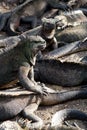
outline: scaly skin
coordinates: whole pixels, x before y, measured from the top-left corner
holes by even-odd
[[[44,56],[43,58],[56,59],[61,58],[68,55],[69,57],[70,54],[74,54],[79,52],[83,52],[87,51],[87,38],[86,38],[81,41],[77,41],[70,44],[65,45],[52,51],[51,51]],[[86,56],[85,52],[84,55],[85,56]]]
[[[37,61],[37,63],[35,67],[36,72],[35,75],[36,79],[37,79],[42,82],[44,82],[61,85],[66,86],[75,86],[81,84],[82,82],[86,82],[87,78],[87,57],[86,59],[87,51],[87,38],[82,41],[78,41],[70,44],[68,44],[64,46],[50,52],[45,56],[43,58],[44,60]],[[59,60],[61,61],[58,61]]]
[[[68,26],[72,27],[82,24],[82,22],[87,22],[87,18],[84,14],[83,12],[85,12],[83,10],[79,9],[78,10],[74,10],[69,12],[63,12],[62,14],[58,15],[57,14],[54,18],[54,21],[58,20],[56,21],[60,20],[61,21],[57,24],[58,30],[59,28],[60,26],[60,30],[62,27],[62,29],[66,27],[70,27]]]
[[[55,35],[56,38],[59,43],[60,41],[60,44],[64,43],[65,44],[73,42],[84,39],[87,35],[87,22],[83,23],[74,27],[68,27],[64,29],[61,31],[57,31]]]
[[[21,35],[19,36],[11,37],[0,41],[0,69],[1,67],[0,74],[0,87],[5,84],[17,79],[21,82],[22,86],[29,90],[36,92],[43,93],[45,93],[44,87],[40,87],[42,86],[38,84],[34,81],[34,76],[33,67],[35,64],[36,55],[38,51],[44,49],[46,46],[46,42],[39,36],[31,36]],[[29,79],[28,77],[29,74]]]
[[[54,84],[60,85],[63,86],[76,86],[81,84],[84,83],[82,82],[87,83],[87,65],[85,64],[77,63],[63,62],[63,63],[57,60],[53,59],[45,59],[47,60],[42,60],[38,61],[36,65],[35,66],[35,77],[36,81],[40,81],[45,83]]]
[[[78,26],[76,28],[82,24],[81,22],[86,22],[87,19],[86,18],[82,12],[80,11],[74,11],[69,13],[65,13],[62,15],[60,15],[54,18],[55,19],[51,18],[47,19],[48,18],[43,18],[42,21],[42,25],[30,30],[25,32],[25,34],[27,33],[29,35],[34,35],[38,34],[43,38],[46,40],[47,44],[47,46],[44,52],[50,51],[57,48],[58,47],[58,43],[55,37],[56,33],[55,35],[56,31],[56,27],[59,26],[57,27],[61,26],[61,24],[63,24],[62,27],[64,28],[66,26],[70,26],[70,27],[68,27],[64,30],[68,30],[68,28],[72,29],[71,28],[71,26]],[[62,32],[61,28],[60,31],[61,33],[59,33],[60,35]],[[78,39],[78,35],[77,37],[78,34],[76,34],[77,39]],[[84,34],[81,35],[84,37]],[[67,40],[68,42],[69,37]],[[67,35],[66,32],[65,35]],[[72,20],[73,18],[73,22]]]
[[[87,114],[86,116],[83,112],[77,110],[71,109],[63,109],[65,110],[61,110],[57,112],[53,115],[52,122],[52,126],[57,126],[55,125],[60,126],[58,125],[63,124],[64,120],[72,120],[76,118],[78,118],[80,120],[85,120],[83,119],[87,118]],[[82,116],[81,117],[81,115],[82,115]],[[84,116],[83,117],[83,115],[84,115]]]
[[[21,112],[24,117],[30,120],[34,121],[34,123],[31,123],[27,124],[27,127],[30,128],[39,128],[43,126],[43,121],[37,116],[33,113],[39,107],[37,106],[41,104],[44,105],[53,105],[65,102],[66,101],[77,99],[82,99],[87,98],[87,89],[81,89],[79,90],[70,91],[62,92],[58,93],[52,90],[47,90],[49,91],[49,95],[47,96],[41,95],[43,96],[27,91],[19,91],[21,90],[13,91],[0,91],[0,121],[8,120],[8,119],[12,118]],[[56,119],[60,116],[60,122],[58,121],[58,125],[60,126],[66,120],[70,119],[87,120],[87,115],[79,111],[70,109],[70,110],[65,109],[65,110],[60,111],[58,115],[59,115]],[[57,125],[57,123],[54,124],[55,119],[55,115],[54,115],[52,120],[52,124],[50,125],[54,126]],[[74,113],[75,115],[73,118]],[[81,119],[80,117],[81,114]]]

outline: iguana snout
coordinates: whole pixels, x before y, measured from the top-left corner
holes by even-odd
[[[34,38],[33,41],[32,46],[33,44],[33,50],[36,51],[42,50],[45,49],[46,45],[46,42],[42,37],[38,36],[32,36],[30,37]]]
[[[48,18],[43,18],[42,20],[43,26],[42,30],[45,37],[49,39],[53,37],[54,37],[56,26],[56,21],[55,20],[51,18],[47,19]]]

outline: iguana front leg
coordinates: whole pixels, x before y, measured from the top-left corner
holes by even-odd
[[[47,91],[45,87],[38,84],[34,84],[34,82],[30,79],[28,77],[29,72],[31,69],[30,65],[27,63],[26,62],[24,66],[20,66],[19,69],[19,81],[21,82],[22,86],[28,90],[42,94],[43,94],[47,95]]]
[[[33,85],[39,85],[43,87],[46,87],[44,83],[38,82],[37,83],[34,79],[34,69],[32,65],[29,75],[27,76],[30,77],[31,81],[35,84]]]
[[[26,127],[29,129],[33,129],[42,127],[43,125],[43,121],[40,119],[42,118],[40,118],[36,115],[33,113],[36,109],[37,111],[38,105],[37,103],[32,103],[34,104],[31,104],[25,108],[22,112],[23,116],[28,119],[32,121],[32,123],[28,122],[26,123]]]
[[[35,85],[37,84],[35,80],[34,79],[34,69],[32,65],[29,73],[29,76],[28,76]]]

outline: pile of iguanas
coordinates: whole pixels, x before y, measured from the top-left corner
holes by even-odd
[[[53,105],[61,103],[72,100],[81,99],[87,99],[87,88],[61,92],[57,92],[54,90],[46,87],[44,83],[46,83],[64,86],[72,86],[85,85],[86,88],[87,80],[87,36],[87,10],[86,8],[87,2],[83,2],[80,0],[81,3],[79,4],[74,0],[62,1],[58,0],[54,1],[55,0],[27,0],[25,1],[19,1],[18,6],[13,9],[13,10],[0,14],[0,29],[1,33],[5,32],[7,36],[4,38],[0,37],[0,89],[7,89],[5,90],[0,90],[0,121],[4,121],[12,118],[16,116],[21,113],[23,117],[33,121],[31,122],[27,122],[26,125],[27,128],[33,129],[38,128],[36,129],[43,128],[44,124],[41,118],[34,114],[34,111],[37,110],[39,105]],[[79,120],[83,120],[87,121],[87,114],[82,112],[78,110],[70,109],[64,109],[54,114],[51,123],[51,127],[60,126],[67,120],[75,119]],[[21,85],[21,89],[18,89],[17,85]],[[9,87],[13,87],[13,86],[17,89],[9,89]],[[75,8],[73,11],[69,11],[71,8]],[[65,10],[70,12],[66,13]],[[79,9],[83,6],[84,8]],[[38,8],[35,6],[38,5]]]

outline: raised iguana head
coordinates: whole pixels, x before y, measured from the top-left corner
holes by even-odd
[[[58,18],[44,18],[42,19],[42,33],[46,39],[52,39],[54,36],[56,32],[57,26],[58,26],[58,24],[60,24],[60,23],[63,20],[63,18],[65,18],[64,16],[63,18],[59,18],[59,17]],[[65,19],[64,19],[65,20]]]
[[[52,18],[46,19],[48,18],[43,18],[42,21],[43,26],[42,30],[44,35],[47,39],[50,39],[54,37],[56,26],[56,21]]]
[[[36,64],[35,63],[35,57],[38,52],[39,51],[45,49],[46,45],[46,43],[44,39],[42,37],[38,36],[27,36],[24,44],[23,43],[23,48],[24,52],[23,50],[25,56],[32,65]]]
[[[36,55],[38,51],[44,49],[46,47],[46,43],[44,39],[39,36],[28,36],[27,34],[27,36],[24,34],[21,35],[12,37],[11,37],[1,40],[0,41],[0,56],[2,60],[2,56],[7,55],[7,54],[11,56],[12,58],[13,56],[13,59],[17,60],[17,63],[21,63],[24,59],[24,61],[27,60],[27,62],[31,63],[33,65],[35,64],[35,60],[33,59],[35,59],[35,55]],[[7,58],[10,59],[10,58],[11,57]],[[20,58],[20,62],[19,60]]]

